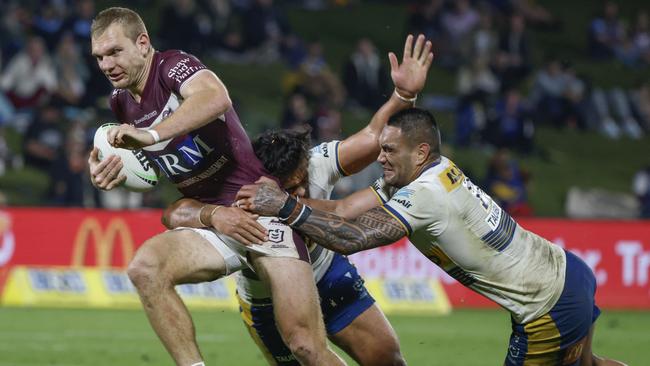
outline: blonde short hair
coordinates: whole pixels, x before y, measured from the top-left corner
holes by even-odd
[[[140,34],[147,33],[146,27],[141,17],[134,11],[130,9],[121,7],[112,7],[101,11],[94,19],[91,26],[91,38],[94,38],[104,33],[112,24],[117,23],[122,26],[125,36],[134,41],[134,42]]]

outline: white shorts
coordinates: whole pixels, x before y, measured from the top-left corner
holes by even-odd
[[[199,234],[213,246],[222,256],[226,264],[226,276],[247,267],[253,269],[248,257],[249,252],[265,256],[294,258],[303,260],[309,263],[309,253],[303,240],[287,225],[281,222],[275,217],[260,217],[257,221],[268,230],[269,241],[259,245],[255,244],[247,246],[224,234],[219,233],[214,230],[215,229],[180,227],[173,230],[191,230]]]

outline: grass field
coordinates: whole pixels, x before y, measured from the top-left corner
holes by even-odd
[[[170,359],[148,324],[143,312],[131,310],[84,310],[0,308],[0,366],[90,365],[94,366],[113,365],[172,365]],[[501,365],[504,358],[509,331],[509,319],[505,312],[496,310],[453,311],[450,316],[436,317],[394,316],[390,318],[400,337],[403,352],[410,365],[420,366],[437,365]],[[208,365],[265,365],[264,360],[246,333],[237,313],[227,311],[193,311],[199,342]],[[630,365],[647,365],[650,358],[650,312],[621,312],[607,311],[600,317],[593,348],[598,353],[626,361]]]

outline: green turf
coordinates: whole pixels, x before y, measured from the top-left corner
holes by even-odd
[[[0,308],[0,366],[89,365],[172,365],[171,361],[147,323],[144,312],[129,310],[80,310]],[[509,333],[509,319],[505,312],[498,310],[454,311],[450,316],[428,317],[394,316],[390,318],[399,335],[403,352],[410,365],[500,365],[504,357]],[[237,314],[229,311],[194,311],[199,342],[208,365],[263,365],[264,361],[247,334]],[[607,311],[601,316],[594,342],[594,350],[600,354],[622,359],[632,365],[645,365],[650,357],[650,335],[647,331],[650,327],[650,312],[622,312]]]

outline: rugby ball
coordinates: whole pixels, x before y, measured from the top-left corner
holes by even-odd
[[[124,174],[126,179],[122,186],[131,191],[142,192],[150,190],[158,184],[158,176],[154,166],[141,150],[132,150],[112,147],[107,140],[107,131],[113,127],[120,126],[116,123],[107,123],[100,126],[96,131],[94,137],[94,146],[99,150],[98,157],[100,161],[104,158],[114,154],[119,156],[123,164],[120,174]]]

